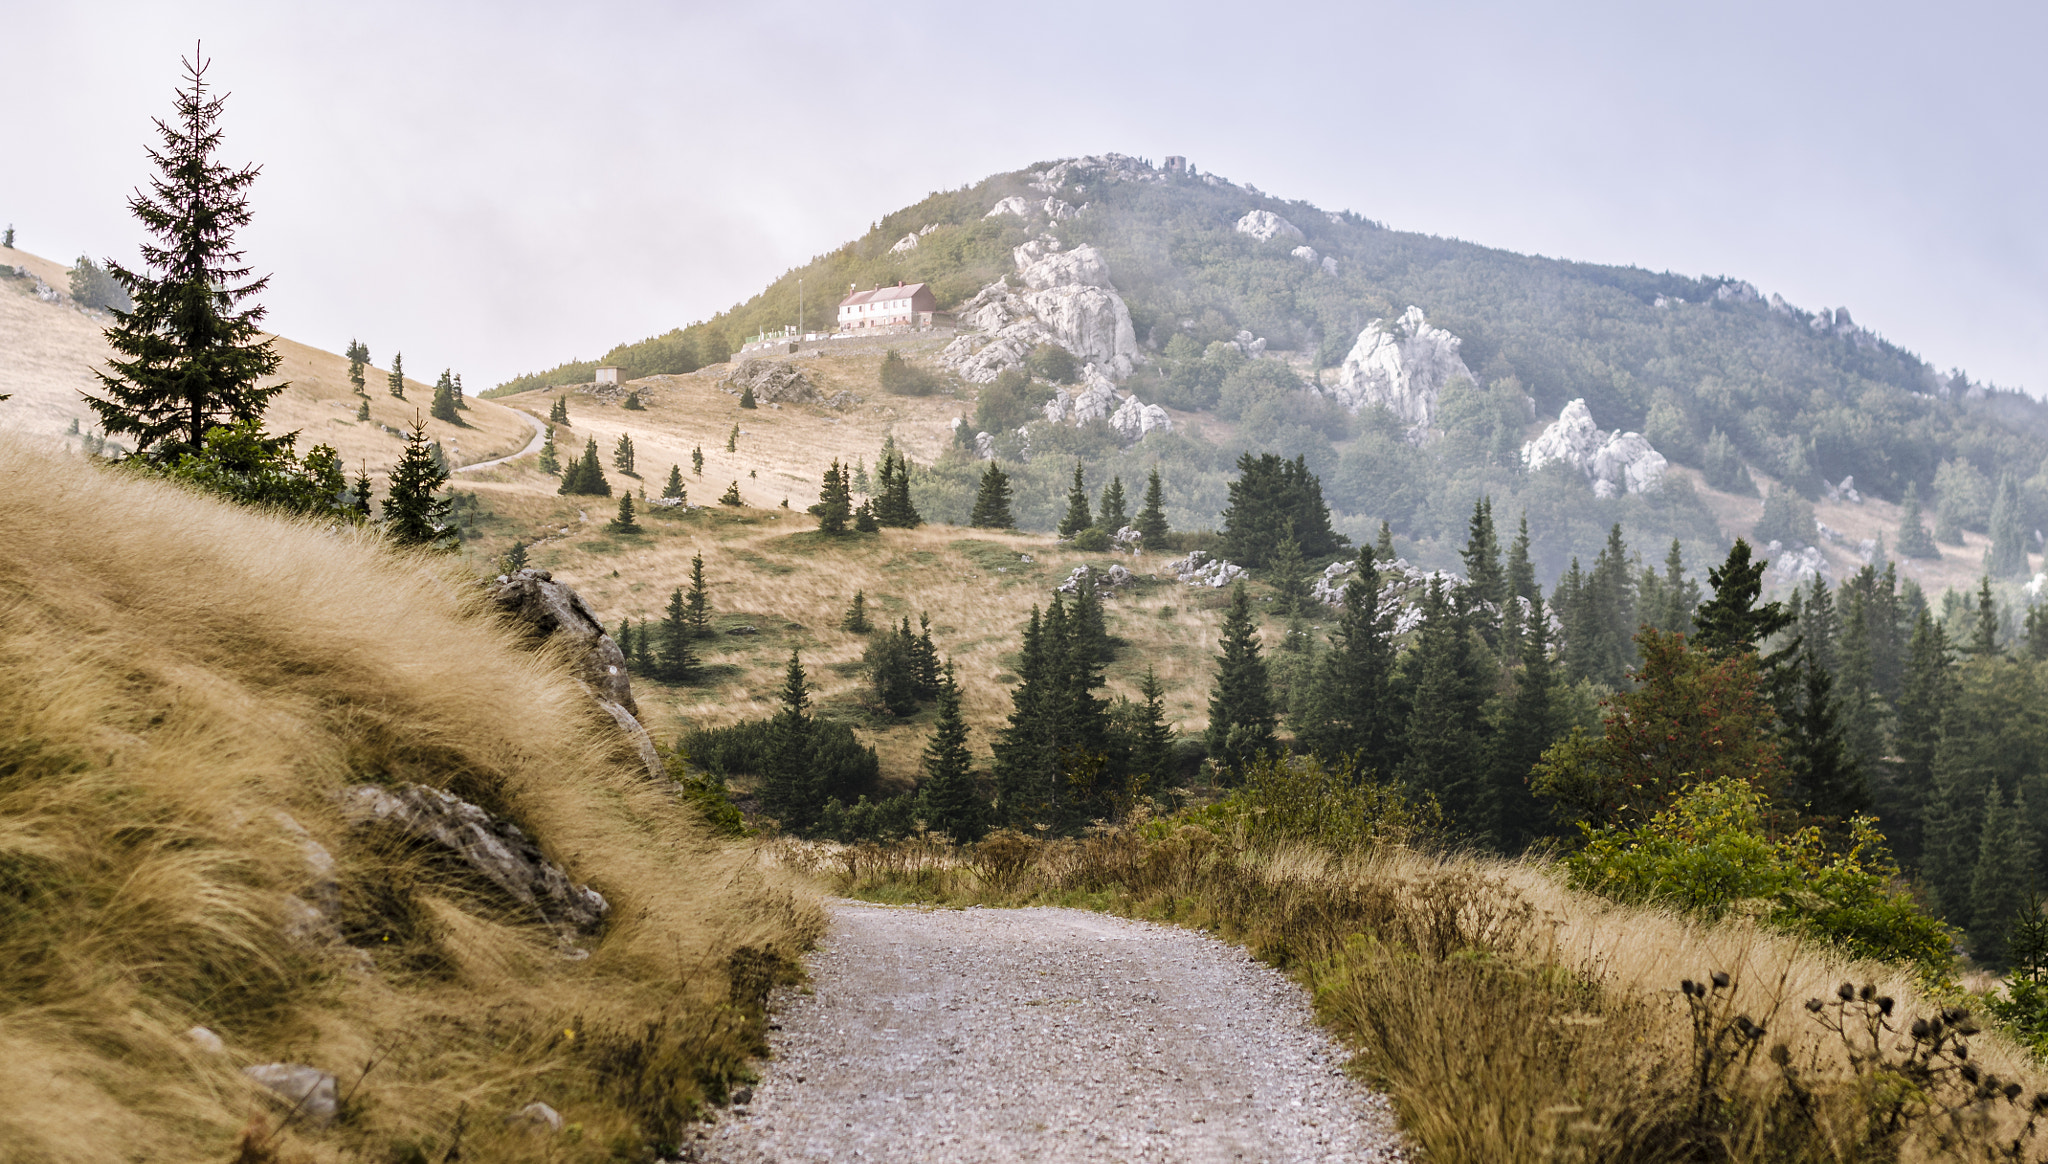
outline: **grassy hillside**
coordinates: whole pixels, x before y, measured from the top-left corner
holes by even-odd
[[[535,1149],[505,1115],[534,1100],[555,1106],[578,1131],[548,1141],[549,1159],[649,1158],[701,1104],[719,1098],[758,1046],[762,977],[815,934],[820,915],[807,893],[764,872],[749,847],[709,839],[694,817],[621,759],[561,660],[530,652],[479,607],[481,593],[435,561],[395,556],[372,538],[284,522],[55,454],[15,438],[0,445],[0,756],[0,1087],[25,1101],[0,1112],[0,1140],[14,1161],[225,1159],[252,1120],[262,1149],[296,1160],[506,1159]],[[344,786],[411,782],[442,788],[513,820],[552,858],[611,902],[609,922],[581,961],[564,957],[552,930],[424,853],[345,826],[333,798]],[[311,1064],[339,1076],[344,1111],[332,1128],[290,1123],[239,1072],[276,1060]],[[287,815],[335,859],[343,931],[367,956],[285,936],[289,899],[317,879]],[[219,1034],[226,1051],[210,1055],[180,1033],[200,1024]]]

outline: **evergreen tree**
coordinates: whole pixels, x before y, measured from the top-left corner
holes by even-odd
[[[1954,750],[1937,746],[1932,785],[1928,790],[1922,829],[1921,873],[1936,913],[1950,924],[1968,930],[1971,920],[1971,887],[1981,840],[1983,791],[1972,797],[1973,786],[1995,794],[1995,783],[1975,781]]]
[[[1795,607],[1794,633],[1804,649],[1811,652],[1821,667],[1832,670],[1838,665],[1837,642],[1839,628],[1833,601],[1826,580],[1816,575],[1811,581],[1800,605]]]
[[[853,528],[860,533],[875,533],[879,531],[880,525],[875,516],[872,504],[867,500],[863,500],[855,510],[853,517]]]
[[[1875,573],[1867,566],[1843,586],[1836,654],[1842,729],[1848,751],[1859,771],[1873,774],[1886,752],[1881,729],[1882,703],[1875,689],[1871,627]]]
[[[1899,530],[1896,545],[1896,552],[1907,559],[1940,559],[1941,552],[1927,529],[1922,516],[1922,506],[1916,483],[1909,482],[1902,500]]]
[[[564,474],[558,493],[564,495],[612,496],[612,491],[608,481],[604,476],[598,460],[598,452],[594,438],[589,438],[582,456]]]
[[[1217,676],[1209,703],[1209,722],[1206,734],[1207,750],[1217,766],[1233,779],[1254,757],[1274,750],[1275,715],[1272,705],[1268,672],[1261,651],[1247,589],[1241,581],[1234,586],[1223,623]]]
[[[606,527],[612,532],[619,533],[639,533],[641,529],[636,520],[632,495],[630,491],[621,494],[617,515]]]
[[[1698,630],[1694,640],[1700,648],[1724,657],[1756,650],[1758,645],[1790,624],[1791,616],[1779,602],[1760,603],[1763,576],[1768,564],[1767,560],[1753,560],[1749,542],[1738,537],[1723,564],[1708,571],[1708,581],[1715,595],[1695,611],[1694,622]]]
[[[1163,513],[1163,489],[1160,475],[1156,466],[1149,471],[1144,500],[1136,520],[1136,528],[1142,536],[1144,545],[1156,547],[1170,530]]]
[[[1333,532],[1318,478],[1306,468],[1305,456],[1289,462],[1270,452],[1255,458],[1247,451],[1237,461],[1239,477],[1229,484],[1229,502],[1223,515],[1222,541],[1224,557],[1251,570],[1265,566],[1290,521],[1301,552],[1311,560],[1333,555],[1349,541]]]
[[[855,595],[842,621],[842,629],[850,633],[867,635],[872,628],[866,612],[864,590],[857,590]]]
[[[970,518],[970,526],[977,528],[1004,529],[1014,528],[1015,524],[1010,508],[1011,489],[1008,476],[992,460],[982,475]]]
[[[1810,641],[1805,647],[1798,668],[1803,678],[1802,689],[1784,725],[1785,748],[1783,752],[1790,778],[1788,800],[1804,814],[1828,822],[1832,829],[1846,836],[1848,818],[1868,808],[1868,799],[1860,769],[1849,749],[1833,689],[1833,678]]]
[[[671,682],[689,682],[695,677],[699,664],[690,640],[695,637],[690,621],[688,606],[681,587],[676,587],[668,601],[660,630],[660,663],[662,677]]]
[[[1094,525],[1083,477],[1083,468],[1078,459],[1075,465],[1072,485],[1068,495],[1066,511],[1057,528],[1060,538],[1071,538]]]
[[[1392,682],[1396,655],[1393,639],[1393,611],[1380,606],[1380,580],[1374,551],[1360,553],[1353,576],[1344,591],[1342,609],[1329,651],[1323,656],[1309,701],[1309,712],[1295,728],[1303,746],[1332,765],[1355,759],[1358,770],[1391,777],[1405,716],[1393,701]]]
[[[1995,783],[1987,789],[1980,844],[1970,885],[1970,937],[1973,955],[1978,961],[1995,966],[2004,966],[2008,960],[2007,933],[2014,920],[2035,909],[2037,855],[2022,791],[2016,788],[2008,808]]]
[[[453,384],[450,371],[445,368],[436,385],[430,408],[430,415],[435,419],[450,423],[461,423],[457,413]]]
[[[461,374],[454,374],[452,383],[454,403],[457,409],[465,411],[469,410],[466,400],[462,382]]]
[[[652,648],[650,633],[643,618],[638,626],[634,638],[633,667],[636,672],[644,676],[652,676],[656,674],[657,666]]]
[[[1658,610],[1643,610],[1644,621],[1665,632],[1692,635],[1694,631],[1693,615],[1703,597],[1697,580],[1685,576],[1682,548],[1678,539],[1674,538],[1667,554],[1660,592],[1662,602]]]
[[[898,717],[911,715],[918,709],[920,697],[918,669],[913,656],[916,641],[910,630],[906,616],[897,628],[889,629],[869,642],[863,653],[863,668],[867,673],[877,699],[890,714]]]
[[[367,347],[358,340],[352,339],[346,350],[346,355],[350,362],[348,378],[356,394],[365,395],[366,384],[364,370],[370,358]]]
[[[231,169],[214,158],[223,138],[217,123],[225,98],[209,95],[204,75],[208,61],[185,61],[187,88],[178,90],[173,120],[156,122],[163,145],[147,152],[158,170],[148,194],[134,193],[128,209],[158,241],[141,247],[146,270],[132,271],[110,261],[106,269],[133,301],[131,310],[114,310],[114,322],[104,333],[114,354],[98,377],[104,397],[87,397],[106,436],[133,434],[138,451],[155,450],[175,442],[198,448],[209,428],[260,421],[270,399],[286,385],[261,383],[278,369],[281,360],[260,327],[266,309],[249,301],[266,289],[269,276],[252,279],[235,242],[236,232],[252,220],[246,194],[259,168]]]
[[[1526,510],[1519,521],[1516,537],[1510,545],[1504,569],[1505,598],[1502,608],[1500,649],[1504,660],[1512,662],[1520,657],[1524,638],[1527,632],[1527,616],[1522,603],[1533,603],[1541,599],[1541,589],[1537,583],[1530,551]]]
[[[383,517],[388,535],[402,545],[432,545],[447,537],[451,502],[433,496],[447,481],[447,471],[436,464],[428,449],[424,420],[417,416],[406,441],[406,447],[390,475],[390,494],[383,504]]]
[[[14,249],[16,234],[15,227],[10,223],[4,228],[4,233],[0,233],[0,246],[9,249]]]
[[[1508,595],[1508,585],[1493,521],[1490,498],[1482,497],[1475,504],[1473,513],[1468,523],[1468,542],[1461,554],[1467,579],[1462,597],[1469,607],[1483,602],[1499,608]]]
[[[738,488],[737,481],[733,480],[729,485],[728,489],[720,496],[719,503],[726,506],[735,507],[743,507],[745,502]]]
[[[614,639],[629,670],[632,666],[634,651],[634,639],[632,622],[629,616],[622,616],[618,631]]]
[[[504,560],[507,567],[507,574],[527,568],[528,564],[527,544],[521,541],[515,541],[506,554]]]
[[[878,471],[880,490],[872,505],[874,516],[879,525],[900,528],[913,528],[924,523],[923,519],[911,501],[908,461],[890,447],[885,449]]]
[[[402,364],[402,353],[395,353],[392,368],[387,377],[387,387],[390,395],[400,399],[404,399],[404,376]]]
[[[1373,548],[1374,555],[1379,561],[1390,564],[1398,560],[1395,550],[1389,522],[1383,519],[1376,537]]]
[[[351,496],[348,507],[354,521],[359,523],[368,521],[372,516],[371,501],[372,484],[367,475],[367,465],[364,461],[351,488]]]
[[[1143,701],[1134,725],[1131,744],[1131,771],[1143,777],[1145,792],[1158,792],[1173,773],[1174,732],[1166,719],[1164,703],[1164,686],[1149,666],[1138,688]]]
[[[920,613],[920,634],[914,637],[909,635],[906,618],[904,629],[912,675],[917,697],[922,700],[934,699],[938,689],[940,668],[938,656],[931,637],[928,613]]]
[[[693,475],[701,476],[703,471],[704,457],[701,446],[693,446],[691,457],[693,468]]]
[[[811,765],[812,724],[807,679],[798,651],[793,649],[787,666],[781,697],[782,707],[771,721],[769,753],[761,795],[764,811],[776,818],[786,832],[801,834],[813,825],[824,806],[823,783]]]
[[[537,464],[540,469],[550,475],[560,474],[561,466],[555,442],[555,432],[553,424],[546,427],[544,443],[538,455]],[[367,408],[367,401],[363,407]]]
[[[1122,775],[1110,762],[1106,707],[1092,692],[1102,684],[1100,665],[1086,650],[1076,650],[1073,622],[1057,594],[1042,618],[1035,607],[1025,632],[1017,670],[1019,682],[1012,695],[1014,709],[995,746],[995,778],[1001,816],[1013,825],[1044,825],[1064,831],[1082,819],[1106,776],[1113,781]]]
[[[2017,481],[2011,472],[2001,475],[1990,517],[1991,543],[1985,554],[1984,568],[1988,577],[2000,579],[2026,579],[2030,573]]]
[[[1285,617],[1301,616],[1311,599],[1306,565],[1297,542],[1290,534],[1279,540],[1268,570],[1275,593],[1275,612]]]
[[[1531,599],[1532,610],[1521,643],[1520,667],[1498,732],[1493,736],[1489,765],[1491,772],[1483,816],[1489,818],[1494,838],[1510,853],[1525,846],[1537,836],[1544,813],[1529,787],[1530,774],[1550,743],[1563,734],[1564,720],[1558,709],[1548,635],[1548,620],[1540,593]]]
[[[359,421],[369,421],[371,418],[370,405],[369,400],[366,398],[359,403],[356,419]]]
[[[1432,793],[1456,824],[1470,834],[1487,829],[1487,797],[1484,785],[1486,739],[1480,714],[1485,693],[1480,661],[1464,618],[1453,609],[1449,597],[1433,577],[1425,590],[1421,628],[1403,666],[1405,685],[1412,692],[1405,734],[1405,757],[1400,769],[1404,784]]]
[[[739,401],[739,407],[743,409],[758,409],[757,400],[750,383],[744,386]]]
[[[1097,524],[1107,533],[1113,534],[1130,524],[1124,488],[1119,477],[1113,477],[1111,483],[1105,489],[1101,499]]]
[[[559,425],[568,428],[570,424],[565,397],[556,397],[551,405],[549,420],[551,426]]]
[[[690,586],[686,600],[686,621],[694,638],[709,638],[713,633],[710,624],[711,607],[702,556],[696,553],[692,560]]]
[[[637,476],[635,469],[635,449],[629,434],[621,433],[615,446],[613,457],[614,468],[628,476]]]
[[[646,411],[638,389],[628,392],[621,405],[623,410],[632,411]]]
[[[2028,607],[2025,617],[2024,630],[2028,657],[2035,662],[2048,661],[2048,604],[2037,603]]]
[[[665,499],[686,500],[686,493],[679,466],[673,464],[661,496]]]
[[[1976,615],[1969,649],[1972,654],[1981,658],[1998,654],[1997,638],[1998,618],[1989,576],[1985,575],[1980,582]]]
[[[972,775],[967,726],[961,712],[961,695],[950,659],[942,669],[936,693],[937,712],[932,735],[923,753],[922,777],[918,793],[928,826],[962,844],[978,840],[984,828],[984,809]]]
[[[847,472],[835,458],[824,473],[821,488],[820,500],[815,511],[819,518],[819,530],[830,537],[846,534],[851,513],[850,494]]]
[[[732,427],[729,433],[725,451],[729,453],[736,452],[736,448],[737,438],[740,432],[739,426],[735,423]]]

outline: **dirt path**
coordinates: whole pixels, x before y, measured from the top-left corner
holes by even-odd
[[[694,1159],[736,1164],[776,1161],[1349,1161],[1402,1159],[1387,1102],[1340,1072],[1346,1054],[1318,1028],[1301,988],[1233,947],[1198,933],[1067,909],[931,911],[835,902],[831,933],[811,961],[811,993],[785,992],[777,1000],[774,1056],[753,1096],[694,1146]]]
[[[546,441],[546,425],[537,418],[520,409],[507,406],[508,410],[531,426],[533,434],[527,445],[515,452],[499,457],[456,467],[451,472],[459,473],[487,468],[506,463],[530,453],[536,453]]]

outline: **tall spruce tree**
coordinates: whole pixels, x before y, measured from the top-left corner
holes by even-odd
[[[1311,600],[1306,566],[1296,539],[1290,533],[1280,539],[1267,571],[1274,589],[1275,613],[1291,618],[1303,614],[1307,605]]]
[[[1131,771],[1143,777],[1143,792],[1156,793],[1162,790],[1173,771],[1174,733],[1166,718],[1164,700],[1165,687],[1150,666],[1139,684],[1140,702],[1131,742]]]
[[[977,528],[1002,529],[1014,528],[1015,522],[1010,510],[1011,488],[1008,476],[992,460],[982,475],[970,517],[970,526]]]
[[[1714,592],[1713,597],[1699,607],[1693,618],[1698,631],[1694,640],[1700,648],[1724,657],[1757,649],[1758,645],[1789,625],[1792,617],[1780,602],[1761,602],[1763,576],[1769,561],[1752,559],[1750,543],[1738,536],[1722,566],[1708,570],[1708,581]]]
[[[608,531],[616,533],[641,533],[641,528],[637,522],[632,495],[629,490],[621,495],[616,516],[608,525]]]
[[[1895,548],[1900,556],[1915,559],[1940,559],[1941,553],[1925,524],[1922,514],[1922,505],[1916,483],[1909,481],[1901,505],[1900,523]]]
[[[453,383],[450,370],[445,368],[436,384],[430,407],[429,414],[435,419],[450,423],[461,423],[457,410]]]
[[[612,496],[612,490],[602,471],[595,439],[589,438],[582,456],[566,470],[557,493],[564,495]]]
[[[1466,576],[1462,597],[1468,605],[1490,604],[1497,608],[1505,601],[1508,593],[1507,581],[1501,560],[1501,553],[1494,525],[1490,498],[1481,497],[1475,504],[1468,526],[1468,542],[1461,554]]]
[[[387,377],[387,388],[390,395],[396,398],[404,399],[404,375],[402,361],[402,352],[395,353],[391,369]]]
[[[133,435],[138,450],[169,454],[172,443],[198,448],[209,428],[259,421],[283,383],[263,384],[280,366],[280,358],[260,327],[266,309],[250,301],[268,287],[268,276],[254,278],[235,244],[236,232],[252,220],[246,192],[259,174],[259,167],[230,168],[215,159],[224,137],[218,125],[225,97],[210,95],[205,77],[209,62],[196,57],[184,62],[187,87],[177,90],[173,120],[155,122],[162,147],[146,151],[157,170],[149,193],[135,192],[127,206],[156,241],[141,246],[145,270],[131,270],[109,260],[106,270],[134,302],[130,311],[113,310],[114,322],[104,333],[114,354],[98,377],[104,396],[86,398],[106,436]]]
[[[566,404],[566,397],[556,397],[551,404],[549,419],[549,424],[567,427],[571,426]]]
[[[1406,716],[1394,703],[1392,684],[1396,655],[1393,637],[1393,612],[1380,606],[1380,580],[1374,551],[1359,554],[1353,577],[1347,584],[1330,650],[1324,654],[1310,696],[1309,713],[1296,724],[1296,734],[1305,748],[1333,765],[1354,759],[1359,771],[1376,771],[1383,777],[1391,777],[1399,756],[1400,731]]]
[[[1156,547],[1170,530],[1163,512],[1163,489],[1160,475],[1156,466],[1149,471],[1147,485],[1142,505],[1134,526],[1143,537],[1143,544]]]
[[[1972,625],[1972,634],[1969,649],[1973,656],[1987,658],[1998,654],[1998,616],[1989,576],[1981,578],[1977,599],[1976,616]]]
[[[1209,754],[1228,780],[1234,780],[1254,758],[1274,750],[1275,717],[1268,673],[1256,631],[1248,590],[1241,581],[1234,585],[1221,630],[1221,651],[1217,658],[1217,674],[1209,702],[1209,722],[1205,738]]]
[[[537,458],[537,467],[552,476],[561,473],[561,466],[555,440],[554,425],[548,425],[545,430],[544,441]],[[362,406],[366,410],[368,405],[366,400]]]
[[[1540,593],[1531,599],[1532,610],[1522,637],[1520,663],[1498,732],[1491,738],[1489,782],[1481,815],[1490,821],[1493,835],[1500,846],[1510,852],[1524,848],[1540,834],[1544,812],[1529,787],[1530,774],[1546,748],[1561,735],[1564,725],[1556,697],[1555,675],[1551,665],[1547,615]]]
[[[704,457],[701,445],[692,447],[691,460],[694,475],[702,477]]]
[[[780,708],[771,721],[769,732],[769,751],[761,796],[764,810],[777,819],[785,831],[800,834],[811,828],[825,804],[822,774],[814,771],[811,761],[812,725],[807,678],[797,650],[793,649],[786,668]]]
[[[1894,749],[1896,759],[1891,778],[1880,787],[1875,805],[1899,856],[1910,864],[1920,864],[1926,843],[1926,822],[1931,820],[1934,771],[1941,726],[1955,688],[1947,639],[1928,610],[1918,611],[1908,651],[1908,659],[1897,705]]]
[[[978,841],[985,827],[984,808],[971,771],[971,755],[968,749],[968,729],[961,712],[961,694],[950,659],[942,668],[936,694],[937,708],[933,731],[922,756],[922,779],[917,793],[929,828],[945,833],[958,844]]]
[[[695,677],[698,667],[698,658],[690,642],[694,636],[689,620],[687,604],[681,587],[676,587],[666,606],[660,630],[660,665],[662,677],[670,682],[687,682]]]
[[[390,475],[390,494],[383,503],[383,516],[387,534],[398,543],[406,545],[433,545],[447,537],[451,501],[434,495],[447,481],[447,472],[434,460],[428,446],[424,419],[417,417],[406,439],[406,447]]]
[[[1982,812],[1985,792],[1972,796],[1973,787],[1984,787],[1956,758],[1951,750],[1938,748],[1932,785],[1929,789],[1922,827],[1921,873],[1936,913],[1952,925],[1967,930],[1971,922],[1971,890],[1981,838]]]
[[[1078,460],[1075,465],[1072,484],[1068,495],[1066,511],[1057,528],[1060,538],[1071,538],[1094,525],[1084,481],[1083,467]]]
[[[671,472],[668,476],[661,495],[665,499],[671,499],[680,501],[686,499],[686,493],[683,480],[678,465],[672,465]]]
[[[348,378],[356,395],[365,395],[366,384],[364,370],[370,358],[368,348],[358,340],[352,339],[346,350],[349,366]]]
[[[686,619],[692,636],[696,638],[709,638],[713,633],[710,624],[711,607],[702,554],[694,554],[692,561],[689,589],[686,600]]]
[[[1984,567],[1987,576],[2001,580],[2026,579],[2030,572],[2017,478],[2009,471],[2001,475],[1990,517],[1991,543],[1985,554]]]
[[[635,469],[636,457],[634,445],[629,434],[621,433],[615,446],[613,456],[613,464],[616,469],[627,476],[637,476]]]
[[[825,471],[817,510],[820,532],[832,536],[840,536],[848,532],[848,523],[851,516],[851,496],[847,473],[836,457]]]
[[[1804,815],[1827,822],[1833,832],[1846,836],[1849,817],[1868,808],[1868,797],[1861,771],[1847,743],[1832,675],[1810,642],[1805,646],[1798,664],[1801,680],[1798,695],[1783,724],[1784,756],[1790,777],[1789,799]]]
[[[841,623],[841,628],[849,633],[866,635],[873,629],[867,614],[864,591],[858,588]]]
[[[1970,942],[1973,956],[1980,962],[2001,967],[2008,963],[2007,933],[2013,922],[2035,908],[2037,884],[2037,855],[2022,790],[2014,789],[2009,806],[1994,783],[1987,789],[1980,844],[1970,885]]]
[[[1291,527],[1303,554],[1312,559],[1336,554],[1349,540],[1332,531],[1328,507],[1323,498],[1319,479],[1307,469],[1304,455],[1291,462],[1269,452],[1256,457],[1247,451],[1237,460],[1238,478],[1230,483],[1221,536],[1225,557],[1250,569],[1265,567],[1282,534]]]
[[[1466,617],[1455,610],[1450,597],[1433,577],[1425,590],[1422,606],[1423,619],[1413,647],[1402,662],[1404,685],[1412,692],[1405,734],[1405,755],[1400,771],[1403,783],[1434,795],[1458,828],[1470,835],[1484,834],[1490,825],[1485,780],[1487,739],[1480,713],[1487,692],[1479,654],[1474,648]]]
[[[1126,498],[1120,477],[1113,476],[1111,482],[1104,490],[1100,502],[1096,525],[1112,535],[1129,524]]]
[[[908,461],[891,447],[886,447],[878,471],[880,491],[873,501],[873,513],[878,524],[885,527],[914,528],[924,522],[911,500]]]

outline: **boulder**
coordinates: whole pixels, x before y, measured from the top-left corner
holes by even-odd
[[[1074,216],[1077,212],[1071,204],[1056,197],[1047,197],[1041,208],[1048,217],[1055,221],[1063,220]]]
[[[1521,448],[1521,459],[1531,472],[1553,461],[1563,461],[1581,470],[1591,482],[1597,497],[1655,492],[1660,486],[1669,464],[1643,436],[1638,433],[1600,430],[1583,399],[1575,399],[1562,408],[1559,418]]]
[[[737,393],[751,386],[758,403],[803,403],[817,401],[821,396],[803,372],[788,360],[751,359],[744,362],[721,383]]]
[[[575,884],[515,825],[449,793],[410,782],[391,788],[363,784],[345,789],[336,796],[353,827],[388,827],[415,841],[432,844],[452,854],[515,901],[534,910],[566,938],[591,934],[601,926],[610,906],[596,890]]]
[[[1225,560],[1212,558],[1204,551],[1196,550],[1181,558],[1170,560],[1163,565],[1162,570],[1184,585],[1205,586],[1211,588],[1222,588],[1247,575],[1244,569]]]
[[[1111,539],[1113,548],[1130,553],[1134,558],[1140,553],[1143,540],[1143,533],[1132,526],[1126,525],[1117,530]]]
[[[1293,249],[1291,253],[1293,257],[1311,266],[1317,265],[1320,257],[1312,246],[1302,245]]]
[[[1453,380],[1474,378],[1458,353],[1462,340],[1446,330],[1429,326],[1421,309],[1411,305],[1398,320],[1375,319],[1363,330],[1342,365],[1336,385],[1316,388],[1354,414],[1367,407],[1382,407],[1409,425],[1411,441],[1419,442],[1434,423],[1438,399],[1443,388]]]
[[[955,318],[963,332],[943,351],[940,362],[972,383],[989,383],[1007,368],[1019,366],[1032,349],[1043,343],[1063,347],[1084,363],[1094,363],[1112,377],[1122,380],[1142,357],[1126,305],[1110,281],[1100,253],[1090,245],[1066,251],[1050,236],[1027,241],[1012,252],[1025,290],[1015,291],[1004,280],[989,284],[956,311]]]
[[[1074,568],[1068,578],[1055,588],[1057,593],[1068,595],[1078,595],[1084,587],[1092,587],[1098,595],[1106,597],[1113,594],[1115,590],[1130,585],[1136,577],[1122,565],[1112,565],[1107,570],[1099,571],[1085,565]]]
[[[507,1117],[507,1123],[523,1124],[536,1133],[559,1133],[564,1127],[563,1117],[547,1103],[534,1102],[526,1105]]]
[[[293,1113],[317,1125],[326,1125],[335,1119],[339,1111],[339,1099],[335,1076],[305,1064],[272,1063],[243,1067],[243,1074],[270,1092],[280,1101],[288,1105]]]
[[[906,253],[915,250],[919,244],[919,235],[913,232],[898,240],[890,249],[890,253]]]
[[[984,461],[991,461],[995,459],[994,437],[990,432],[982,431],[977,433],[974,439],[977,458]]]
[[[1090,364],[1083,372],[1083,384],[1073,389],[1061,388],[1044,406],[1043,411],[1047,421],[1055,423],[1069,419],[1078,425],[1097,420],[1108,420],[1119,403],[1114,385]]]
[[[651,777],[663,779],[664,771],[650,737],[637,720],[638,709],[632,695],[625,657],[587,605],[572,588],[552,580],[550,571],[527,568],[496,578],[492,597],[498,608],[523,626],[530,640],[540,642],[560,640],[568,647],[574,674],[585,686],[599,706],[627,736]]]
[[[1172,420],[1161,406],[1141,402],[1136,395],[1124,399],[1122,404],[1109,418],[1109,423],[1126,445],[1135,444],[1153,430],[1171,431]]]
[[[1268,241],[1277,237],[1300,241],[1305,239],[1303,232],[1293,224],[1273,213],[1262,209],[1255,209],[1248,212],[1235,223],[1235,231],[1247,234],[1260,241]]]
[[[1028,217],[1032,212],[1033,206],[1026,198],[1012,195],[1001,200],[984,215],[985,219],[1006,215],[1021,217]]]
[[[194,1026],[183,1032],[183,1037],[197,1049],[203,1053],[211,1055],[220,1055],[226,1052],[224,1041],[214,1032],[203,1026]]]
[[[1338,274],[1338,264],[1336,258],[1329,256],[1324,256],[1320,262],[1321,267],[1325,273],[1334,277]]]
[[[1781,542],[1774,540],[1764,548],[1769,555],[1769,566],[1765,576],[1768,583],[1785,588],[1808,585],[1817,577],[1832,586],[1835,582],[1831,564],[1822,550],[1812,546],[1804,546],[1793,549],[1785,547]]]

